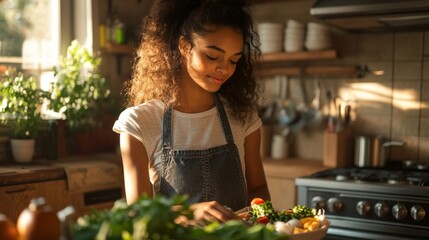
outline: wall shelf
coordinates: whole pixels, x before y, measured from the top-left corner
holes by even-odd
[[[329,50],[314,51],[310,51],[290,52],[284,52],[270,53],[262,54],[261,56],[260,63],[264,63],[285,62],[296,61],[322,60],[333,59],[337,58],[337,51],[332,49],[327,49]]]
[[[106,43],[105,48],[106,52],[111,54],[126,55],[131,55],[133,51],[133,44],[129,43],[125,44],[118,44],[110,43]]]
[[[305,67],[284,67],[266,68],[262,68],[256,69],[255,74],[259,77],[279,75],[296,76],[302,76],[300,75],[309,76],[319,76],[352,77],[357,77],[357,70],[356,66],[307,66]]]
[[[262,54],[257,67],[255,70],[255,74],[260,77],[277,75],[300,76],[324,76],[347,77],[356,77],[358,73],[358,68],[355,66],[308,66],[303,66],[302,63],[305,62],[319,60],[329,60],[336,59],[338,56],[337,51],[333,49],[327,49],[329,50],[313,51],[287,52],[270,53]],[[292,66],[270,66],[271,63],[290,63],[295,64]]]

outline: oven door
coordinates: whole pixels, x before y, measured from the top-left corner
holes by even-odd
[[[328,231],[328,232],[326,236],[323,240],[346,240],[344,239],[351,240],[370,240],[368,239],[375,240],[405,240],[403,239],[410,240],[427,240],[427,238],[418,238],[410,236],[397,235],[393,235],[386,233],[377,233],[366,231],[359,231],[351,229],[347,229],[334,227],[331,226]]]

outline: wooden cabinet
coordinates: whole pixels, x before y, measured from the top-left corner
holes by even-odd
[[[47,203],[53,207],[55,211],[60,210],[66,206],[70,205],[71,203],[66,190],[66,182],[63,180],[56,180],[54,181],[50,181],[35,183],[22,184],[7,186],[0,187],[0,212],[6,215],[10,219],[15,223],[21,211],[25,209],[30,204],[31,199],[39,197],[44,197]]]
[[[84,192],[70,193],[67,189],[66,180],[56,180],[54,181],[50,181],[34,183],[13,185],[0,187],[0,213],[4,214],[15,223],[21,211],[25,209],[33,198],[44,197],[47,203],[52,206],[55,211],[59,211],[68,206],[73,206],[75,209],[75,214],[73,214],[73,219],[88,213],[93,209],[110,209],[113,205],[115,201],[123,196],[123,190],[115,188],[106,190],[94,197],[94,192]],[[87,197],[92,194],[93,203],[89,203],[91,196]]]

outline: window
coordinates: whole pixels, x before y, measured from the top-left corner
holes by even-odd
[[[0,0],[0,65],[12,66],[18,69],[29,70],[42,70],[51,69],[58,61],[60,49],[60,0]]]

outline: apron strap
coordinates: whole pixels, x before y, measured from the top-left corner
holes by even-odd
[[[228,119],[226,112],[220,98],[219,94],[216,93],[215,96],[215,103],[217,107],[221,122],[224,132],[227,143],[232,144],[230,143],[234,143],[234,141],[232,133]]]
[[[165,108],[163,116],[162,132],[163,146],[162,144],[163,149],[171,150],[171,121],[172,113],[171,115],[172,110],[172,106],[168,106],[170,107]]]

